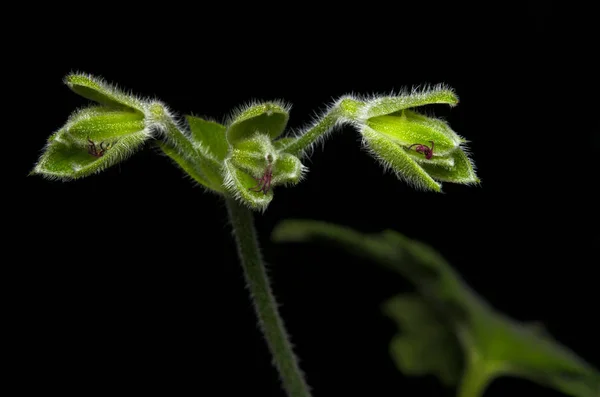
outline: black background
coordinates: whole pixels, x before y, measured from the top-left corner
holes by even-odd
[[[15,288],[8,302],[14,309],[18,372],[31,375],[23,386],[86,395],[96,391],[215,395],[240,394],[283,396],[245,289],[223,202],[194,184],[166,158],[150,147],[101,174],[68,184],[25,176],[37,159],[48,136],[63,124],[71,112],[87,103],[64,86],[61,79],[72,70],[92,73],[142,96],[158,97],[177,112],[223,119],[230,109],[252,99],[283,99],[293,104],[289,127],[300,128],[334,99],[346,93],[387,93],[416,85],[445,83],[455,88],[462,102],[455,108],[432,108],[469,141],[482,183],[479,187],[444,184],[444,194],[416,192],[387,173],[360,147],[359,133],[348,127],[334,133],[305,164],[311,169],[306,180],[295,188],[279,188],[266,213],[256,216],[256,225],[281,311],[315,396],[356,394],[377,396],[418,395],[454,395],[430,376],[406,378],[396,370],[386,350],[396,326],[379,312],[379,304],[407,287],[403,280],[333,249],[316,246],[277,245],[269,241],[270,231],[284,218],[309,218],[341,223],[369,233],[391,228],[439,248],[473,288],[500,310],[521,321],[542,321],[551,334],[593,364],[599,367],[596,278],[597,202],[592,201],[593,171],[586,162],[595,149],[585,140],[599,129],[591,121],[586,131],[571,130],[579,107],[568,95],[573,85],[596,83],[589,76],[564,70],[566,17],[562,10],[544,3],[473,6],[369,3],[319,6],[296,3],[237,5],[228,4],[150,5],[125,11],[123,6],[58,9],[63,15],[44,24],[20,49],[35,71],[24,90],[37,112],[25,116],[24,149],[19,155],[18,222],[10,234],[18,253],[10,263],[16,273],[9,286]],[[558,393],[526,381],[502,378],[490,386],[490,397],[522,392],[554,397]]]

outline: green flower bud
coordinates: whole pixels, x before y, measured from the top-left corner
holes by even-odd
[[[410,108],[435,103],[445,103],[453,106],[459,101],[452,91],[439,86],[432,90],[408,95],[376,98],[367,103],[357,120],[366,146],[374,156],[382,162],[385,167],[393,170],[397,176],[418,189],[441,191],[441,182],[468,184],[480,182],[474,171],[474,166],[467,154],[465,146],[467,141],[454,132],[445,121],[417,113]]]
[[[265,210],[273,197],[273,187],[280,185],[296,185],[301,179],[305,169],[298,158],[290,154],[277,150],[269,135],[257,133],[253,136],[237,142],[225,162],[225,185],[230,194],[239,199],[253,209]]]
[[[32,172],[54,179],[75,179],[95,173],[124,160],[149,137],[149,133],[145,126],[143,114],[132,109],[95,106],[75,112],[61,129],[49,138],[46,149]]]
[[[155,119],[153,111],[155,104],[124,93],[100,79],[88,75],[75,73],[68,75],[64,81],[72,91],[101,105],[91,106],[75,112],[70,116],[65,125],[49,138],[45,149],[32,172],[53,179],[61,179],[65,180],[81,178],[103,170],[126,159],[150,137],[153,127],[164,128]]]

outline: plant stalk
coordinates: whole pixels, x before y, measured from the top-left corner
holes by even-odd
[[[466,367],[463,374],[461,382],[458,388],[457,397],[482,397],[487,387],[494,377],[493,372],[483,365],[483,363],[479,360],[472,360]]]
[[[253,222],[253,215],[250,209],[244,206],[232,197],[227,197],[226,200],[229,217],[232,225],[240,259],[244,272],[245,279],[258,317],[260,327],[263,333],[277,369],[284,388],[289,397],[310,397],[309,388],[299,367],[297,358],[294,353],[282,320],[277,310],[277,306],[263,262]]]
[[[297,156],[302,157],[304,153],[309,147],[332,131],[338,122],[343,119],[350,120],[356,118],[359,109],[364,105],[362,102],[348,98],[344,100],[342,107],[340,105],[333,107],[314,124],[300,135],[290,144],[284,148],[284,152]]]

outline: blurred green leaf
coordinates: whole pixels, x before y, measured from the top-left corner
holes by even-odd
[[[401,275],[414,284],[421,300],[414,297],[399,296],[384,304],[384,312],[403,325],[402,332],[392,341],[391,352],[400,369],[407,374],[430,372],[436,374],[444,383],[451,384],[457,380],[449,366],[453,363],[458,366],[455,351],[461,350],[464,364],[457,394],[462,397],[481,396],[490,381],[496,377],[505,375],[525,378],[575,397],[600,397],[600,373],[576,354],[536,327],[516,321],[495,310],[469,287],[439,253],[429,246],[390,230],[375,234],[363,234],[346,227],[311,220],[287,220],[277,226],[271,235],[275,242],[322,242],[335,245],[379,264]]]
[[[425,375],[432,372],[446,385],[453,386],[459,382],[462,365],[462,353],[455,335],[441,322],[439,317],[423,299],[416,295],[398,295],[384,303],[383,310],[386,315],[396,321],[402,332],[393,338],[390,346],[392,357],[402,372],[408,375]]]

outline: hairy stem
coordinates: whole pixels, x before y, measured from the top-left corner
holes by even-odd
[[[217,192],[224,192],[220,176],[221,172],[221,167],[219,163],[213,159],[206,157],[198,150],[194,146],[186,134],[180,130],[177,124],[171,119],[165,116],[162,121],[162,126],[159,130],[163,132],[164,139],[158,142],[158,146],[182,168],[187,173],[195,180],[202,185],[207,186]]]
[[[301,156],[304,151],[321,138],[333,129],[340,120],[350,121],[355,119],[360,109],[364,105],[362,102],[349,98],[345,98],[332,108],[312,126],[300,135],[297,139],[283,150],[295,156]]]
[[[310,392],[299,366],[278,311],[276,302],[271,289],[269,280],[263,263],[253,222],[253,217],[251,211],[233,198],[226,198],[229,217],[232,224],[239,255],[244,272],[245,278],[259,321],[260,327],[264,335],[285,390],[289,397],[310,397]]]

